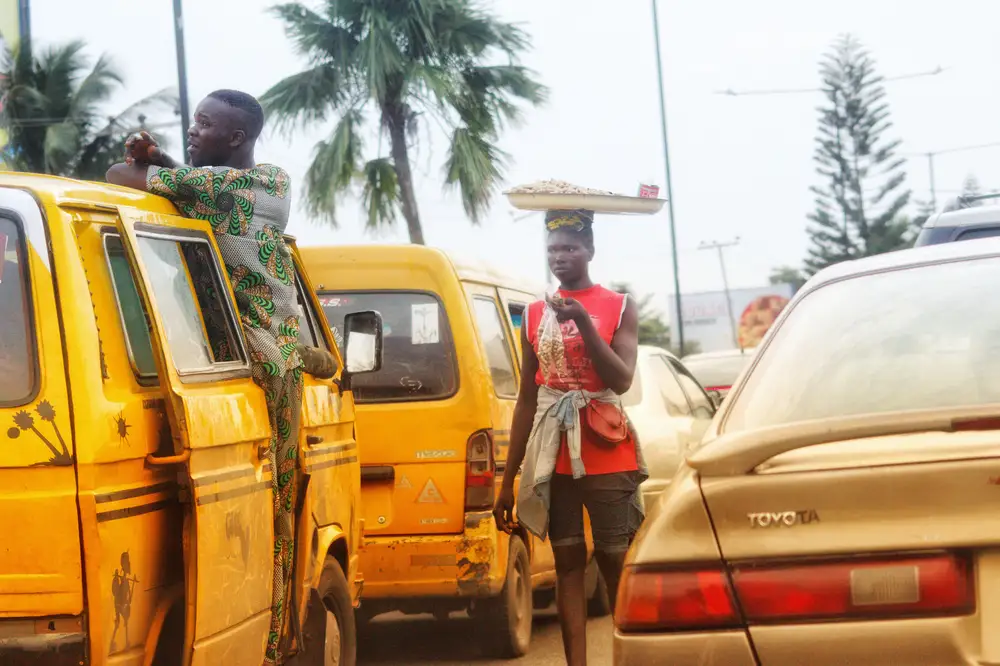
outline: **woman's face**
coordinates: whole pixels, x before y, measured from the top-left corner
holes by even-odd
[[[547,244],[549,267],[555,277],[562,283],[570,283],[578,281],[588,275],[589,263],[593,257],[593,251],[587,247],[579,233],[563,230],[557,230],[549,233]]]

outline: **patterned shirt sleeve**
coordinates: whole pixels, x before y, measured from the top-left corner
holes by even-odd
[[[217,211],[216,194],[218,190],[216,183],[217,179],[224,176],[228,168],[200,168],[185,166],[172,169],[155,166],[149,166],[147,173],[146,183],[148,192],[167,198],[187,213],[201,210],[207,213]]]

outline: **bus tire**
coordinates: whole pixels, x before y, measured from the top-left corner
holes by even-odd
[[[311,604],[310,609],[310,625],[323,642],[306,640],[309,652],[318,651],[322,656],[322,666],[356,666],[357,636],[354,610],[348,583],[339,562],[334,557],[328,556],[325,561],[323,570],[316,593],[322,604]],[[317,663],[315,657],[309,662]]]
[[[592,589],[590,585],[586,587],[590,593],[587,602],[588,617],[595,618],[605,617],[611,614],[611,606],[606,583],[600,568],[597,564],[596,559],[592,559],[588,569],[592,567],[594,571],[588,571],[588,579],[591,575],[597,580],[594,580]]]
[[[491,654],[504,658],[517,658],[526,654],[530,645],[533,616],[533,600],[530,571],[530,561],[527,549],[520,537],[515,535],[510,537],[508,559],[504,586],[499,596],[485,601],[486,611],[480,620],[487,649]]]

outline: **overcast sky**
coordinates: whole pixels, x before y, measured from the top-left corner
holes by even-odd
[[[886,77],[948,68],[939,76],[887,83],[894,128],[906,151],[916,153],[1000,141],[1000,39],[1000,2],[953,0],[947,2],[839,0],[835,3],[795,0],[660,0],[660,13],[682,293],[722,288],[716,254],[697,250],[700,241],[743,239],[726,254],[731,286],[759,286],[775,265],[801,263],[807,244],[805,224],[813,199],[807,188],[817,182],[812,161],[819,94],[729,97],[714,91],[807,88],[818,86],[817,60],[840,33],[853,32],[871,51]],[[523,59],[553,91],[548,106],[527,113],[525,126],[505,134],[501,146],[514,158],[506,177],[509,185],[550,178],[633,194],[641,181],[664,184],[651,7],[647,0],[499,0],[493,3],[502,18],[520,23],[534,38],[534,48]],[[170,0],[33,0],[34,37],[42,44],[84,37],[95,55],[108,52],[127,76],[127,86],[111,105],[116,108],[177,81]],[[267,11],[271,0],[189,0],[185,3],[189,86],[193,103],[215,88],[238,88],[259,95],[280,78],[305,67],[284,37],[282,27]],[[488,220],[480,228],[469,225],[456,194],[442,191],[443,136],[433,129],[416,154],[417,197],[428,243],[486,260],[540,281],[543,267],[543,230],[537,217],[514,224],[507,201],[498,195]],[[667,211],[651,218],[598,218],[596,279],[631,282],[639,292],[657,293],[662,308],[672,285]],[[289,229],[305,244],[406,241],[404,224],[376,238],[364,234],[357,198],[344,203],[337,231],[313,225],[297,205]],[[957,193],[967,174],[975,174],[985,188],[1000,187],[1000,148],[938,156],[935,165],[939,198]],[[284,166],[298,183],[308,166],[313,146],[331,127],[318,127],[287,140],[268,134],[260,147],[257,159]],[[906,165],[915,198],[929,198],[927,158],[917,157]],[[374,134],[367,145],[371,156],[379,149]]]

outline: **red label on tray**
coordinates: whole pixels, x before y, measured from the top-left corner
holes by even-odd
[[[659,187],[654,185],[640,185],[639,190],[639,198],[657,199],[659,191]]]

